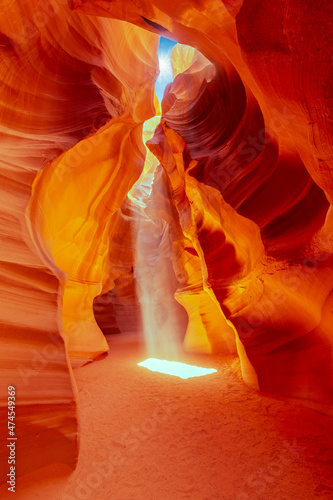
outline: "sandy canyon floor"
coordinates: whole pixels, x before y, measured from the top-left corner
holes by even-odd
[[[304,407],[300,404],[258,393],[245,385],[241,378],[238,358],[183,354],[182,360],[190,364],[216,368],[218,373],[185,380],[165,374],[155,373],[136,365],[147,357],[143,346],[132,338],[115,335],[109,337],[110,351],[108,356],[75,371],[80,397],[80,451],[77,469],[72,472],[62,465],[53,465],[18,479],[16,493],[8,493],[4,484],[0,489],[0,498],[14,498],[18,500],[172,500],[292,500],[333,499],[333,423],[331,418]]]

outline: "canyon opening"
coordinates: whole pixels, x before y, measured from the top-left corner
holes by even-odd
[[[332,37],[333,7],[332,2],[247,0],[159,1],[65,0],[4,0],[0,18],[0,52],[1,244],[0,498],[68,500],[262,500],[330,500],[333,495],[332,471],[333,457],[333,312]]]

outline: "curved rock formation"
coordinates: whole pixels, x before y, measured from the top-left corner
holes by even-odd
[[[101,292],[105,280],[112,280],[104,253],[111,236],[112,216],[141,172],[145,153],[141,137],[142,123],[154,113],[154,82],[157,75],[157,36],[134,26],[111,20],[88,18],[84,15],[72,14],[65,1],[50,1],[37,8],[34,3],[16,0],[3,9],[0,16],[1,32],[1,169],[3,194],[1,198],[2,231],[5,236],[2,246],[1,370],[1,429],[7,428],[7,385],[17,387],[17,436],[21,449],[17,456],[17,473],[21,474],[50,463],[67,463],[74,468],[78,452],[77,437],[77,395],[71,367],[79,365],[107,350],[107,344],[96,324],[93,314],[93,298]],[[1,481],[7,481],[7,448],[1,445]],[[106,198],[90,188],[97,178]],[[96,236],[96,248],[89,247],[93,232]],[[124,174],[124,168],[135,163],[137,167]]]
[[[146,306],[143,290],[149,296],[150,284],[160,291],[149,319],[162,329],[168,322],[176,332],[175,343],[192,352],[238,353],[245,383],[260,390],[298,399],[317,409],[332,415],[332,313],[333,307],[332,168],[331,1],[325,0],[318,6],[313,2],[253,0],[207,0],[203,2],[80,0],[49,0],[38,7],[31,1],[16,0],[7,4],[0,15],[1,77],[1,169],[3,192],[1,199],[2,250],[1,367],[1,429],[6,425],[7,385],[17,386],[18,436],[22,445],[18,466],[21,474],[48,463],[63,462],[74,466],[77,454],[77,398],[72,369],[99,357],[109,349],[103,333],[139,331],[144,320],[139,311]],[[153,90],[158,71],[157,47],[160,34],[179,42],[172,54],[174,80],[167,88],[160,108]],[[146,134],[142,124],[161,112]],[[6,471],[5,447],[0,448],[1,471]],[[36,442],[41,453],[32,455]],[[152,279],[146,283],[141,270]]]

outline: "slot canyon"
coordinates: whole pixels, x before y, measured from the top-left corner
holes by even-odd
[[[26,500],[329,500],[333,498],[333,93],[333,3],[329,0],[72,0],[1,0],[0,45],[1,304],[0,309],[0,498]]]

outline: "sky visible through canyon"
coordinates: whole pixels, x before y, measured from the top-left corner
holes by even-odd
[[[170,58],[171,52],[173,48],[177,43],[165,37],[161,37],[159,42],[158,55],[159,61],[160,73],[157,79],[155,88],[157,97],[161,103],[166,85],[173,81],[172,70]]]

